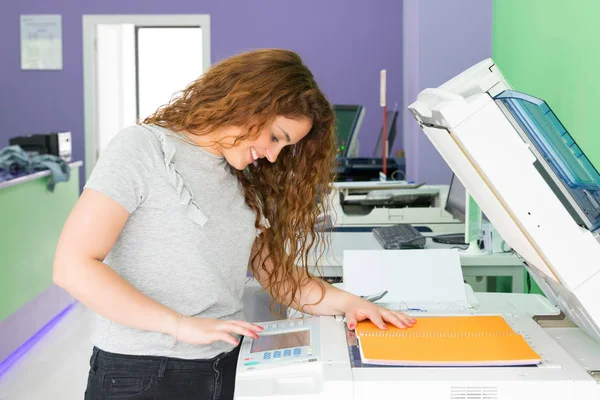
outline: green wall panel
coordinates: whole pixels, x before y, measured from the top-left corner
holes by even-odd
[[[70,182],[58,183],[53,193],[46,189],[47,177],[9,187],[0,190],[0,321],[4,319],[52,285],[52,263],[57,242],[64,223],[79,196],[79,188],[78,169],[73,167]]]
[[[549,104],[596,168],[600,170],[600,24],[597,19],[600,14],[600,0],[494,0],[493,7],[492,51],[493,57],[510,83],[515,89],[543,99]]]

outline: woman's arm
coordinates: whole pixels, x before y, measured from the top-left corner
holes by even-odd
[[[294,268],[293,273],[293,280],[302,283],[295,297],[291,299],[291,284],[283,284],[278,293],[268,292],[278,301],[284,304],[290,304],[295,309],[315,315],[345,315],[348,326],[353,329],[358,321],[369,319],[381,329],[386,329],[385,320],[402,329],[410,326],[416,321],[405,314],[385,309],[352,294],[334,287],[321,279],[307,274],[302,268]],[[256,257],[255,262],[259,267],[265,259],[265,269],[260,268],[253,268],[256,270],[255,277],[264,288],[268,287],[268,276],[275,266],[270,258],[267,258],[268,251],[265,246],[261,257]],[[254,256],[258,251],[260,237],[254,243],[252,255]]]
[[[228,333],[233,332],[245,335],[254,336],[259,327],[238,321],[222,321],[199,318],[181,318],[179,313],[152,299],[137,290],[107,265],[103,261],[119,236],[129,216],[129,212],[113,199],[97,191],[85,189],[66,222],[57,245],[54,263],[53,278],[55,283],[66,290],[81,302],[99,314],[115,322],[135,328],[163,333],[175,336],[180,340],[192,343],[209,343],[220,339],[234,344],[238,342]]]

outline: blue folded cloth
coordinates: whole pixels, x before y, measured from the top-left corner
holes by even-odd
[[[0,170],[8,171],[23,170],[27,170],[30,165],[30,158],[28,154],[19,146],[13,145],[4,148],[0,150]]]
[[[50,191],[54,190],[56,183],[68,181],[70,177],[70,167],[64,160],[56,156],[46,154],[29,156],[20,146],[13,145],[4,148],[0,150],[0,182],[26,175],[43,170],[50,170],[51,174],[46,185]]]

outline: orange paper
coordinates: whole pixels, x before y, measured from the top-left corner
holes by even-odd
[[[501,316],[445,316],[443,317],[428,317],[416,318],[417,322],[412,328],[402,329],[391,326],[386,330],[381,330],[369,321],[359,322],[356,328],[356,334],[358,338],[362,361],[367,364],[427,366],[495,366],[539,364],[542,359],[529,345],[520,334],[515,333]]]

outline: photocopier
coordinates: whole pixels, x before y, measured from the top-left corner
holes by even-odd
[[[370,400],[378,398],[516,400],[537,398],[547,400],[585,400],[600,399],[600,242],[600,175],[547,104],[539,99],[512,89],[493,60],[488,59],[472,67],[439,87],[422,91],[409,109],[425,133],[504,239],[522,260],[525,267],[539,285],[546,297],[532,294],[496,294],[508,296],[505,303],[511,307],[488,308],[485,312],[502,316],[542,359],[538,365],[511,367],[373,367],[362,364],[356,354],[352,333],[338,317],[315,317],[269,322],[259,340],[244,338],[238,363],[235,395],[237,399],[355,399]],[[562,311],[558,319],[550,323],[521,306],[523,297],[537,296]]]
[[[402,181],[365,181],[363,182],[334,182],[330,184],[328,215],[332,226],[338,228],[349,228],[372,227],[397,224],[408,224],[425,229],[422,230],[438,233],[453,233],[464,232],[464,224],[445,210],[448,193],[448,185],[426,185]]]

